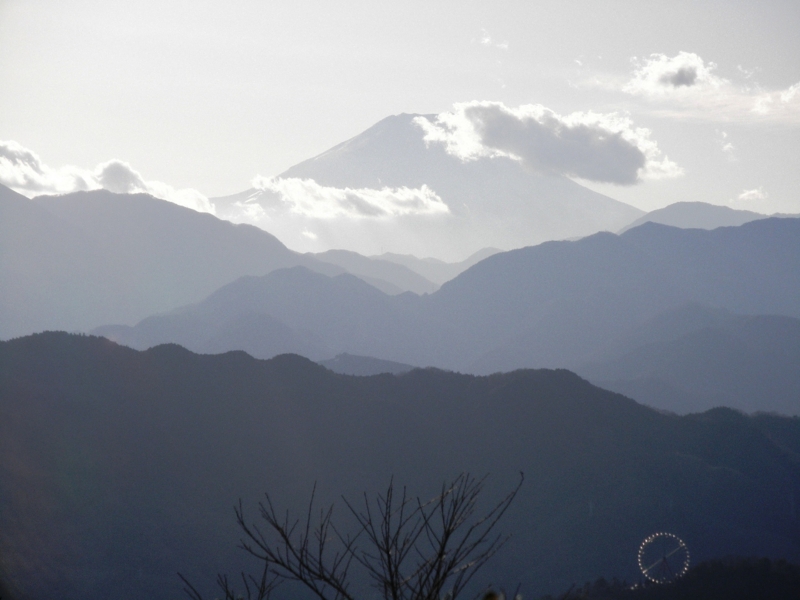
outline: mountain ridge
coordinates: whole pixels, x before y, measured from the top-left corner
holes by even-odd
[[[388,296],[344,274],[335,278],[296,269],[230,285],[218,291],[209,305],[183,308],[184,326],[202,333],[202,320],[191,322],[205,311],[228,316],[248,311],[266,314],[296,331],[305,330],[318,338],[331,353],[311,356],[322,361],[342,352],[408,364],[451,369],[482,374],[531,367],[580,367],[617,338],[662,313],[694,302],[738,313],[771,314],[800,318],[800,221],[792,219],[766,219],[735,228],[685,230],[649,223],[620,236],[604,232],[575,242],[547,242],[542,245],[493,255],[473,266],[432,294]],[[144,336],[134,344],[142,348],[171,340]],[[250,348],[230,338],[227,350]],[[132,337],[116,336],[117,342],[131,343]],[[167,320],[156,328],[167,332]],[[208,351],[201,346],[190,346],[193,350]]]
[[[213,572],[236,572],[242,565],[232,507],[242,497],[247,515],[266,490],[280,509],[305,506],[315,480],[319,503],[385,490],[389,474],[425,498],[461,470],[492,474],[486,500],[501,496],[525,471],[526,484],[502,523],[502,531],[515,533],[504,552],[483,574],[487,581],[517,581],[535,597],[599,575],[635,579],[637,544],[655,530],[675,531],[688,543],[695,561],[732,553],[799,560],[800,542],[795,525],[800,515],[789,499],[800,492],[800,427],[797,419],[768,416],[749,417],[725,408],[683,417],[661,414],[624,397],[598,388],[566,370],[528,370],[478,377],[431,369],[363,377],[336,374],[297,355],[284,355],[262,362],[240,351],[211,356],[194,354],[173,343],[140,352],[94,337],[51,332],[0,343],[0,492],[0,549],[5,577],[17,588],[34,597],[55,593],[62,600],[107,598],[109,588],[120,598],[167,598],[179,593],[178,570],[204,590],[213,588]]]
[[[647,213],[618,231],[621,234],[646,222],[651,222],[683,228],[691,228],[712,229],[725,226],[739,226],[751,221],[770,217],[771,215],[701,202],[684,202],[674,203],[662,208]]]
[[[0,277],[4,290],[0,302],[0,339],[49,329],[86,330],[109,323],[133,324],[152,314],[168,311],[191,302],[196,302],[243,275],[262,275],[276,269],[298,265],[333,276],[347,271],[340,266],[289,250],[276,237],[252,225],[235,224],[144,194],[118,194],[101,190],[29,199],[0,184]],[[406,272],[397,281],[406,287],[398,288],[378,277],[364,277],[369,283],[397,294],[411,287],[421,290],[436,287],[398,264],[385,263],[388,272]]]

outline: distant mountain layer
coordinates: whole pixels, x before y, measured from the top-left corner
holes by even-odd
[[[331,359],[319,361],[319,364],[337,373],[358,376],[368,376],[386,373],[395,374],[403,374],[415,368],[410,365],[368,357],[359,356],[343,353]]]
[[[221,286],[247,274],[262,275],[278,268],[300,265],[330,274],[342,272],[340,268],[292,252],[274,237],[256,227],[234,224],[142,194],[124,195],[103,191],[81,192],[60,196],[43,196],[30,200],[0,185],[0,279],[3,291],[0,295],[0,339],[46,329],[84,330],[108,322],[134,323],[151,314],[200,300]]]
[[[413,495],[428,498],[461,471],[491,475],[482,498],[488,504],[505,494],[525,471],[525,485],[499,527],[513,538],[475,582],[475,586],[521,583],[525,596],[562,592],[571,584],[606,576],[637,580],[636,550],[647,534],[667,530],[686,540],[694,562],[726,555],[763,556],[800,561],[800,421],[772,416],[748,417],[726,409],[685,417],[665,415],[593,386],[568,371],[528,370],[480,378],[435,370],[414,370],[402,376],[351,377],[336,374],[295,355],[260,362],[241,352],[201,357],[172,344],[140,353],[97,338],[62,334],[37,335],[0,344],[0,576],[19,597],[92,600],[109,598],[175,598],[181,594],[176,572],[182,572],[212,598],[217,571],[235,574],[245,567],[232,507],[242,498],[247,520],[257,520],[257,503],[268,490],[278,510],[301,516],[315,480],[319,505],[335,500],[337,520],[346,514],[340,495],[353,501],[385,489],[391,475]],[[295,589],[281,588],[281,593],[294,598]]]
[[[754,220],[768,218],[768,215],[745,210],[739,210],[728,207],[699,202],[677,202],[663,208],[652,211],[635,220],[622,229],[621,233],[647,222],[651,222],[683,228],[714,229],[720,227],[738,226]],[[774,215],[790,217],[794,215]]]
[[[318,260],[338,266],[376,287],[385,293],[393,295],[408,291],[421,295],[434,292],[443,284],[484,259],[502,251],[495,248],[484,248],[460,262],[449,263],[433,258],[419,258],[415,256],[389,253],[366,257],[355,252],[344,250],[330,250],[312,255]]]
[[[462,261],[453,263],[449,263],[433,258],[417,258],[416,256],[387,253],[372,257],[402,265],[416,272],[439,286],[452,279],[464,271],[482,260],[500,252],[498,248],[483,248]]]
[[[307,250],[345,248],[369,255],[392,253],[426,255],[457,261],[485,247],[513,248],[535,244],[548,240],[574,238],[605,230],[616,231],[642,215],[642,211],[585,188],[566,177],[533,173],[517,161],[505,157],[464,161],[447,153],[443,144],[425,142],[422,128],[413,121],[422,115],[402,114],[385,118],[357,136],[287,170],[278,178],[308,180],[329,188],[356,190],[420,189],[425,185],[447,205],[449,214],[416,215],[411,211],[395,218],[314,218],[300,216],[270,190],[252,189],[232,196],[212,199],[220,216],[259,224],[292,248]]]
[[[777,316],[741,316],[697,306],[691,306],[662,315],[638,328],[616,344],[617,348],[606,352],[601,360],[577,369],[579,373],[602,387],[617,391],[644,403],[678,412],[701,411],[717,406],[727,406],[747,411],[770,410],[786,414],[800,415],[800,319]]]
[[[268,358],[284,352],[300,353],[313,360],[329,359],[341,352],[340,348],[360,347],[374,343],[389,342],[388,338],[379,339],[381,324],[389,335],[399,323],[386,320],[419,296],[390,296],[350,274],[329,277],[298,267],[278,270],[261,277],[244,277],[222,288],[201,302],[161,315],[150,316],[133,327],[121,326],[106,326],[94,329],[94,333],[139,349],[165,343],[177,343],[196,352],[215,353],[231,350],[243,350],[258,358]]]
[[[366,257],[354,252],[343,250],[331,250],[313,255],[318,260],[339,266],[348,272],[358,276],[384,292],[391,295],[408,291],[418,294],[430,293],[436,290],[439,286],[423,276],[417,271],[398,262],[383,259],[379,257]]]
[[[685,230],[649,223],[619,236],[605,233],[572,242],[554,242],[490,256],[427,296],[399,295],[390,297],[348,274],[332,278],[298,268],[233,282],[197,305],[147,319],[133,328],[99,329],[95,332],[140,349],[171,341],[199,352],[212,352],[209,340],[224,335],[227,346],[214,345],[215,351],[243,349],[262,359],[271,357],[253,345],[251,337],[237,338],[226,324],[226,319],[265,315],[282,323],[297,336],[317,344],[308,356],[319,361],[343,352],[409,364],[484,373],[528,367],[577,367],[603,358],[597,355],[611,342],[665,311],[696,303],[746,314],[773,314],[800,318],[800,219],[764,219],[735,228]],[[763,410],[779,410],[769,397],[759,397],[754,405]],[[272,344],[268,352],[277,352],[281,344]],[[297,345],[284,347],[295,352]]]
[[[452,312],[473,309],[468,327],[473,328],[474,334],[497,338],[495,348],[469,363],[478,373],[527,366],[578,366],[617,336],[665,311],[693,302],[746,314],[772,314],[800,317],[800,221],[793,219],[763,219],[740,226],[711,230],[679,229],[648,222],[619,236],[600,234],[575,242],[549,243],[488,258],[443,287],[435,297]]]
[[[250,225],[237,225],[142,194],[115,194],[105,191],[81,192],[59,196],[42,196],[30,200],[0,185],[0,334],[1,339],[49,329],[84,330],[109,322],[132,324],[152,314],[170,310],[187,303],[199,301],[223,285],[245,275],[263,275],[276,269],[299,265],[329,275],[350,271],[386,293],[428,293],[439,287],[419,273],[393,261],[368,258],[341,250],[317,257],[292,252],[271,234]],[[458,273],[459,266],[442,263],[443,269],[455,268]]]

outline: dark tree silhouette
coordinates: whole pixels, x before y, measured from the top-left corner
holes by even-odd
[[[227,600],[245,597],[249,600],[267,600],[277,586],[286,581],[299,582],[321,600],[355,600],[351,582],[351,569],[362,569],[385,600],[455,600],[464,590],[473,577],[510,537],[494,532],[495,528],[517,494],[524,480],[522,473],[518,485],[485,513],[478,513],[478,499],[485,487],[486,477],[478,479],[465,472],[441,487],[441,493],[426,502],[409,496],[405,487],[398,491],[391,480],[384,495],[378,495],[372,500],[364,493],[363,506],[359,507],[343,499],[357,525],[354,535],[341,532],[333,523],[333,505],[322,508],[316,517],[314,487],[304,519],[291,520],[288,511],[280,517],[269,495],[259,505],[261,525],[247,523],[241,501],[235,511],[238,524],[244,534],[240,547],[260,561],[262,568],[259,576],[241,574],[245,595],[238,595],[224,574],[217,581]],[[181,575],[187,595],[194,600],[203,600],[202,595]]]

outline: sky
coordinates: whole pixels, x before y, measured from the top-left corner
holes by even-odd
[[[583,124],[623,138],[647,158],[633,176],[604,175],[590,169],[532,159],[528,163],[568,175],[587,187],[647,211],[679,201],[702,201],[762,212],[800,212],[800,3],[795,1],[737,2],[640,2],[602,1],[517,2],[231,1],[0,0],[0,180],[26,194],[68,190],[72,186],[141,189],[200,210],[211,210],[208,198],[234,194],[356,135],[388,115],[403,113],[437,114],[449,120],[464,116],[464,106],[491,106],[522,128],[500,150],[511,155],[533,151],[526,134],[548,122],[578,135]],[[596,141],[596,137],[574,141],[579,153]],[[493,151],[485,130],[477,141]],[[24,163],[32,172],[19,174]]]

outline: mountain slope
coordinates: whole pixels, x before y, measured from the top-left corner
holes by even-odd
[[[366,257],[354,252],[343,250],[330,250],[312,255],[318,260],[339,266],[348,272],[361,278],[388,294],[399,293],[410,291],[417,294],[431,293],[436,290],[438,286],[407,266],[391,260],[384,260],[379,257]],[[397,291],[383,288],[375,280],[385,281],[395,287]]]
[[[699,411],[718,406],[726,406],[747,411],[764,410],[767,398],[769,410],[800,416],[800,319],[772,316],[742,316],[694,307],[690,312],[697,325],[685,333],[675,327],[668,338],[636,343],[626,343],[613,354],[605,356],[603,360],[578,368],[579,373],[602,387],[623,393],[649,405],[676,412]],[[654,329],[646,324],[642,329]]]
[[[119,320],[123,315],[120,311],[104,312],[102,307],[111,301],[107,290],[124,283],[102,250],[102,246],[79,228],[63,221],[44,208],[0,184],[0,280],[3,290],[0,296],[0,339],[46,328],[77,328],[89,324],[84,313],[96,313],[100,321],[113,317]],[[91,293],[82,293],[84,289],[91,289]]]
[[[342,353],[331,359],[319,361],[319,364],[334,372],[347,375],[364,376],[377,375],[387,373],[398,375],[412,370],[414,367],[410,365],[368,357],[351,355],[352,354]]]
[[[281,267],[303,265],[332,275],[342,271],[338,268],[292,252],[270,234],[251,226],[234,224],[142,194],[126,195],[104,191],[80,192],[59,196],[43,196],[30,200],[0,185],[0,280],[3,284],[3,310],[0,319],[0,336],[5,338],[45,329],[83,330],[109,322],[133,323],[151,314],[202,299],[221,286],[247,274],[261,275]]]
[[[196,352],[211,353],[232,350],[244,350],[258,358],[267,358],[294,350],[298,353],[305,344],[304,355],[315,360],[330,358],[348,348],[363,348],[366,354],[380,353],[384,342],[397,337],[400,324],[397,318],[405,305],[414,305],[420,298],[411,294],[388,296],[355,276],[346,273],[331,278],[298,266],[290,269],[280,269],[261,277],[245,277],[220,289],[201,302],[161,315],[150,316],[133,327],[114,326],[97,328],[92,332],[138,349],[144,349],[163,343],[178,343]],[[231,321],[253,322],[259,319],[268,320],[273,326],[273,331],[254,332],[253,327],[243,326],[232,332]]]
[[[652,211],[640,217],[619,231],[619,234],[649,222],[683,228],[714,229],[720,227],[738,226],[755,220],[768,218],[768,215],[745,210],[739,210],[728,207],[700,202],[677,202],[660,209]]]
[[[140,353],[97,338],[60,334],[44,334],[0,343],[0,547],[4,577],[29,596],[64,600],[106,598],[165,598],[180,595],[176,571],[182,571],[203,590],[211,590],[216,570],[236,573],[242,564],[232,507],[241,497],[249,520],[262,493],[269,490],[279,510],[304,507],[315,480],[319,503],[381,491],[392,474],[414,494],[428,497],[458,472],[491,473],[485,501],[500,498],[524,470],[527,482],[500,526],[515,537],[475,583],[519,581],[527,595],[550,593],[598,576],[636,578],[636,550],[643,537],[660,529],[675,532],[688,543],[694,560],[733,554],[800,559],[796,498],[800,491],[800,426],[797,419],[745,416],[726,409],[685,417],[664,415],[594,386],[566,371],[524,371],[478,378],[435,370],[415,370],[401,376],[350,377],[338,375],[295,355],[260,362],[242,353],[200,357],[172,344]]]
[[[220,214],[228,218],[243,217],[242,209],[249,206],[251,214],[261,213],[263,217],[259,223],[292,248],[314,249],[343,248],[370,255],[387,252],[437,257],[450,261],[459,261],[484,247],[511,248],[536,244],[546,240],[572,238],[605,230],[616,231],[642,215],[638,209],[589,190],[565,177],[539,175],[525,169],[519,162],[505,158],[488,158],[465,162],[448,154],[440,143],[425,143],[423,129],[413,121],[422,115],[402,114],[385,118],[365,131],[315,157],[295,165],[278,176],[285,179],[313,180],[320,185],[338,189],[429,188],[449,206],[449,214],[415,216],[411,214],[387,219],[302,219],[269,193],[253,189],[230,197],[212,199]]]
[[[447,284],[434,296],[442,313],[470,313],[462,319],[472,331],[460,333],[469,338],[481,336],[495,346],[471,364],[476,373],[527,366],[575,366],[589,359],[592,353],[629,329],[669,309],[694,302],[746,314],[773,314],[800,317],[800,221],[793,219],[763,219],[740,226],[713,230],[686,230],[648,223],[621,235],[601,234],[575,242],[551,243],[490,257]]]
[[[341,352],[409,364],[487,373],[530,367],[575,367],[603,358],[597,354],[608,350],[609,344],[664,312],[693,302],[745,314],[774,314],[800,318],[800,221],[793,219],[765,219],[734,228],[685,230],[649,223],[619,236],[607,232],[572,242],[550,242],[537,246],[490,256],[442,286],[437,292],[421,297],[409,293],[389,297],[352,276],[329,277],[300,269],[277,271],[265,277],[234,282],[200,304],[148,320],[124,332],[99,329],[95,332],[141,349],[169,341],[181,343],[199,352],[213,351],[202,340],[219,335],[225,319],[252,313],[270,316],[297,333],[318,340],[323,346],[310,357],[323,360]],[[224,349],[247,349],[261,358],[270,356],[229,334]],[[761,410],[779,410],[768,396],[757,406]],[[280,351],[278,344],[269,351]]]
[[[470,267],[484,259],[501,251],[496,248],[483,248],[462,261],[450,263],[433,258],[419,258],[415,256],[387,253],[372,257],[402,265],[416,272],[439,286],[455,277]]]

